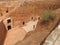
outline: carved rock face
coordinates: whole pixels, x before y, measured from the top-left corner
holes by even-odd
[[[0,45],[3,45],[6,35],[7,31],[4,24],[2,23],[4,22],[0,22]]]

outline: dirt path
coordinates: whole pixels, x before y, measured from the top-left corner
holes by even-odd
[[[46,42],[42,45],[59,45],[56,43],[60,43],[55,41],[59,41],[60,39],[59,40],[60,35],[60,26],[59,28],[60,25],[58,25],[58,27],[53,31],[52,32],[47,38],[45,41]]]

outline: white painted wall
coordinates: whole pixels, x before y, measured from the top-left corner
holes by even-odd
[[[35,30],[36,26],[37,26],[38,20],[34,21],[29,21],[27,24],[26,22],[26,26],[21,27],[24,29],[25,29],[26,33],[27,32]],[[33,27],[35,24],[35,28]]]

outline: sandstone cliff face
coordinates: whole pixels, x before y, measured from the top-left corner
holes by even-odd
[[[23,26],[22,23],[24,21],[26,23],[31,20],[31,17],[33,16],[35,20],[35,17],[37,17],[37,16],[42,16],[42,14],[45,10],[49,10],[49,9],[56,10],[57,9],[60,8],[60,2],[58,2],[57,0],[52,0],[49,2],[43,0],[43,1],[40,1],[40,2],[39,1],[36,1],[36,2],[26,2],[18,8],[17,8],[17,10],[14,11],[12,11],[12,13],[8,13],[7,15],[10,15],[10,16],[13,19],[13,25],[15,27],[19,25],[19,26]],[[0,40],[1,43],[0,45],[2,45],[4,41],[6,35],[6,32],[7,32],[4,25],[3,22],[0,22],[0,38],[2,38]],[[42,31],[42,33],[41,34],[44,34],[40,36],[41,38],[44,36],[45,37],[44,33],[45,34],[45,32],[48,32],[48,33],[46,33],[47,35],[49,32],[47,30],[46,31]],[[34,38],[35,38],[34,36],[36,36],[37,40],[40,40],[38,39],[38,36],[35,35],[37,35],[41,33],[38,31],[39,33],[33,34],[33,37],[34,37],[33,39],[35,40]],[[6,12],[6,8],[4,8],[4,9],[1,7],[2,9],[1,10],[2,10],[2,13],[4,11],[4,15],[5,15],[5,12]],[[10,11],[13,9],[13,7],[7,9]],[[39,28],[36,29],[37,30],[40,29],[40,25]],[[56,11],[59,12],[60,15],[60,12],[59,11]],[[3,16],[5,18],[6,16]],[[13,33],[15,30],[12,32]],[[45,39],[43,38],[42,40]],[[39,43],[41,42],[41,41]],[[49,0],[48,1],[49,1]],[[12,4],[13,4],[13,3]],[[15,3],[14,3],[15,4]],[[38,24],[39,25],[39,24]],[[37,27],[38,27],[38,26]],[[16,29],[17,30],[17,29]],[[18,32],[17,32],[18,33]],[[34,32],[35,33],[35,32]],[[42,37],[41,37],[42,36]],[[29,38],[28,38],[29,39]]]
[[[3,45],[6,35],[7,31],[3,23],[4,22],[0,22],[0,45]]]

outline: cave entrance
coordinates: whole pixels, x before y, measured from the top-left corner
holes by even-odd
[[[11,19],[9,19],[8,18],[7,23],[11,23]]]
[[[11,28],[11,26],[9,25],[7,27],[9,31]]]

